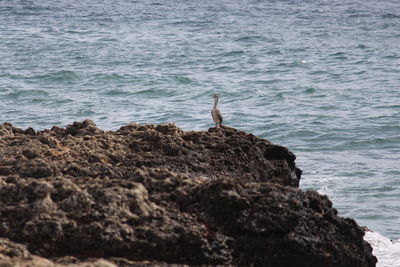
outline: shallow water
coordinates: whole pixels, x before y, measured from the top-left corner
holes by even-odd
[[[393,239],[400,239],[400,123],[400,2],[395,0],[373,1],[296,1],[157,1],[153,0],[139,1],[65,1],[10,1],[0,0],[0,122],[8,121],[19,127],[49,128],[54,125],[63,126],[77,120],[93,119],[100,128],[115,129],[129,122],[148,123],[173,122],[184,129],[204,130],[213,125],[210,115],[213,93],[221,95],[219,105],[227,125],[239,128],[288,147],[297,155],[297,163],[304,171],[301,185],[303,189],[314,189],[329,196],[341,215],[355,218],[357,222]]]

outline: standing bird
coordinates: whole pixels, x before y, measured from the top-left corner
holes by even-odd
[[[218,99],[218,95],[214,95],[214,105],[212,111],[211,109],[211,114],[213,119],[216,124],[216,128],[220,128],[221,124],[223,120],[221,113],[217,107]]]

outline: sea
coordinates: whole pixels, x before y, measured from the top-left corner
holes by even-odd
[[[213,103],[213,94],[219,94],[219,105],[225,125],[243,130],[287,147],[297,155],[296,163],[303,171],[300,188],[328,195],[341,216],[350,217],[390,242],[400,240],[400,0],[394,0],[165,0],[0,0],[0,123],[9,122],[20,128],[34,127],[37,131],[91,118],[101,129],[114,130],[129,123],[173,123],[185,130],[206,130],[214,125],[210,113]],[[377,266],[400,266],[400,247],[391,251],[373,248],[380,261]]]

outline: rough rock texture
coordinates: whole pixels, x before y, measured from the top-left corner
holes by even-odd
[[[0,240],[0,264],[18,261],[23,265],[27,261],[43,261],[40,266],[75,264],[82,266],[143,266],[156,263],[199,265],[203,264],[216,265],[220,264],[248,266],[375,266],[376,259],[371,253],[372,249],[363,239],[364,232],[353,220],[339,217],[328,198],[313,191],[305,192],[298,188],[301,172],[295,165],[295,156],[286,148],[229,127],[199,132],[185,132],[173,125],[146,125],[130,124],[115,131],[99,130],[91,120],[76,122],[64,128],[54,127],[50,130],[37,132],[31,128],[21,130],[7,123],[0,125],[0,236],[9,240]],[[106,258],[100,262],[90,259]]]
[[[71,267],[75,266],[96,267],[116,267],[117,265],[103,259],[94,259],[84,262],[80,262],[72,257],[67,257],[58,259],[59,263],[54,262],[49,260],[42,257],[36,256],[29,253],[25,246],[16,243],[4,238],[0,238],[0,266],[5,267],[11,267],[15,266],[24,267],[54,267],[63,266],[67,265]],[[133,266],[136,263],[131,262]]]

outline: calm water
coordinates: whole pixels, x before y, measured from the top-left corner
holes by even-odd
[[[129,122],[150,123],[174,122],[184,129],[206,129],[213,125],[210,116],[213,92],[220,94],[220,107],[227,125],[239,128],[289,147],[298,157],[297,163],[304,171],[301,187],[305,189],[315,189],[330,196],[341,215],[355,218],[358,222],[390,238],[400,239],[400,2],[396,0],[262,1],[177,1],[145,0],[141,1],[47,0],[24,1],[0,0],[0,122],[8,121],[21,128],[31,126],[37,129],[49,128],[54,125],[63,126],[77,120],[92,119],[103,129],[116,129]]]

